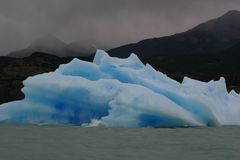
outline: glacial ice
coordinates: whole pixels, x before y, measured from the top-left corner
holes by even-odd
[[[61,65],[55,72],[46,73],[27,78],[23,83],[25,87],[21,90],[25,93],[25,99],[4,104],[0,106],[0,123],[17,124],[55,124],[91,126],[132,127],[163,127],[206,126],[233,125],[240,125],[240,95],[233,91],[227,92],[224,77],[217,81],[211,81],[207,83],[195,80],[185,77],[182,83],[180,83],[155,70],[149,65],[144,65],[134,53],[128,59],[122,59],[109,57],[107,53],[99,49],[96,53],[93,63],[82,61],[78,59],[73,59],[70,63]]]

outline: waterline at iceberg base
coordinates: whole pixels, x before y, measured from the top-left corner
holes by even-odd
[[[92,126],[123,127],[160,127],[209,126],[232,125],[240,125],[240,95],[232,91],[228,94],[224,78],[222,78],[218,81],[211,81],[207,83],[188,78],[184,78],[183,82],[179,83],[171,79],[165,75],[155,70],[149,65],[144,65],[134,53],[128,59],[122,59],[109,57],[107,53],[101,50],[98,50],[94,59],[93,63],[82,61],[78,59],[74,59],[70,63],[62,65],[54,72],[42,74],[31,77],[24,81],[24,87],[22,90],[25,95],[25,99],[4,104],[0,106],[0,123],[15,124],[54,124]]]

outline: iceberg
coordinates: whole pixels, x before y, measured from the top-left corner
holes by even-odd
[[[13,124],[51,124],[93,126],[120,127],[184,127],[234,125],[240,125],[240,95],[233,91],[228,94],[224,78],[222,78],[218,81],[202,82],[185,77],[182,83],[176,81],[171,79],[162,73],[157,71],[148,64],[144,65],[134,53],[128,58],[122,59],[111,57],[103,50],[97,50],[93,63],[84,61],[77,59],[73,59],[70,63],[61,65],[56,71],[42,74],[27,78],[23,83],[24,87],[22,90],[25,95],[25,99],[0,105],[0,123]]]

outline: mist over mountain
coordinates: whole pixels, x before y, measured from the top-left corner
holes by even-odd
[[[134,44],[129,44],[109,50],[109,52],[112,56],[121,57],[128,57],[132,53],[136,53],[140,57],[145,59],[165,55],[183,55],[189,54],[187,55],[198,54],[214,54],[223,51],[239,42],[240,42],[240,11],[233,10],[228,12],[222,16],[218,18],[208,21],[199,25],[194,28],[182,33],[180,33],[170,36],[158,38],[147,39]]]
[[[83,41],[75,41],[71,43],[69,43],[68,47],[75,53],[81,53],[81,55],[76,54],[76,56],[88,56],[92,54],[96,54],[95,53],[97,49],[102,49],[104,50],[108,48],[106,45],[102,44],[99,42],[94,42],[93,40],[93,42],[86,45],[85,43],[85,45],[81,42]]]
[[[137,54],[140,58],[145,59],[165,55],[176,55],[181,54],[187,55],[198,54],[214,54],[225,50],[240,42],[240,11],[232,10],[218,18],[210,20],[195,27],[185,32],[175,34],[171,36],[162,37],[143,40],[137,43],[129,44],[115,48],[111,49],[108,51],[112,56],[121,57],[128,57],[132,53]],[[105,45],[100,45],[96,46],[94,43],[86,45],[86,44],[83,45],[81,41],[75,41],[69,44],[66,43],[51,35],[47,35],[37,39],[29,45],[26,49],[15,51],[10,53],[9,56],[14,57],[25,57],[30,55],[34,52],[42,52],[47,53],[61,57],[69,57],[67,56],[75,57],[88,56],[96,51],[96,49],[106,49]]]
[[[95,50],[94,48],[90,46],[91,47],[81,45],[79,42],[75,42],[68,44],[60,40],[56,37],[52,35],[48,35],[41,37],[32,42],[27,48],[20,50],[11,52],[9,55],[11,57],[26,57],[31,55],[32,53],[37,52],[49,53],[50,54],[61,57],[69,57],[67,56],[76,57],[88,56],[91,54],[95,52]]]

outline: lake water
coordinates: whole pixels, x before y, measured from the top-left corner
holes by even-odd
[[[14,126],[0,125],[0,160],[122,160],[126,159],[133,160],[169,160],[239,160],[240,158],[240,127],[199,128],[156,129],[146,128],[137,129],[119,128],[87,128],[72,126]]]

